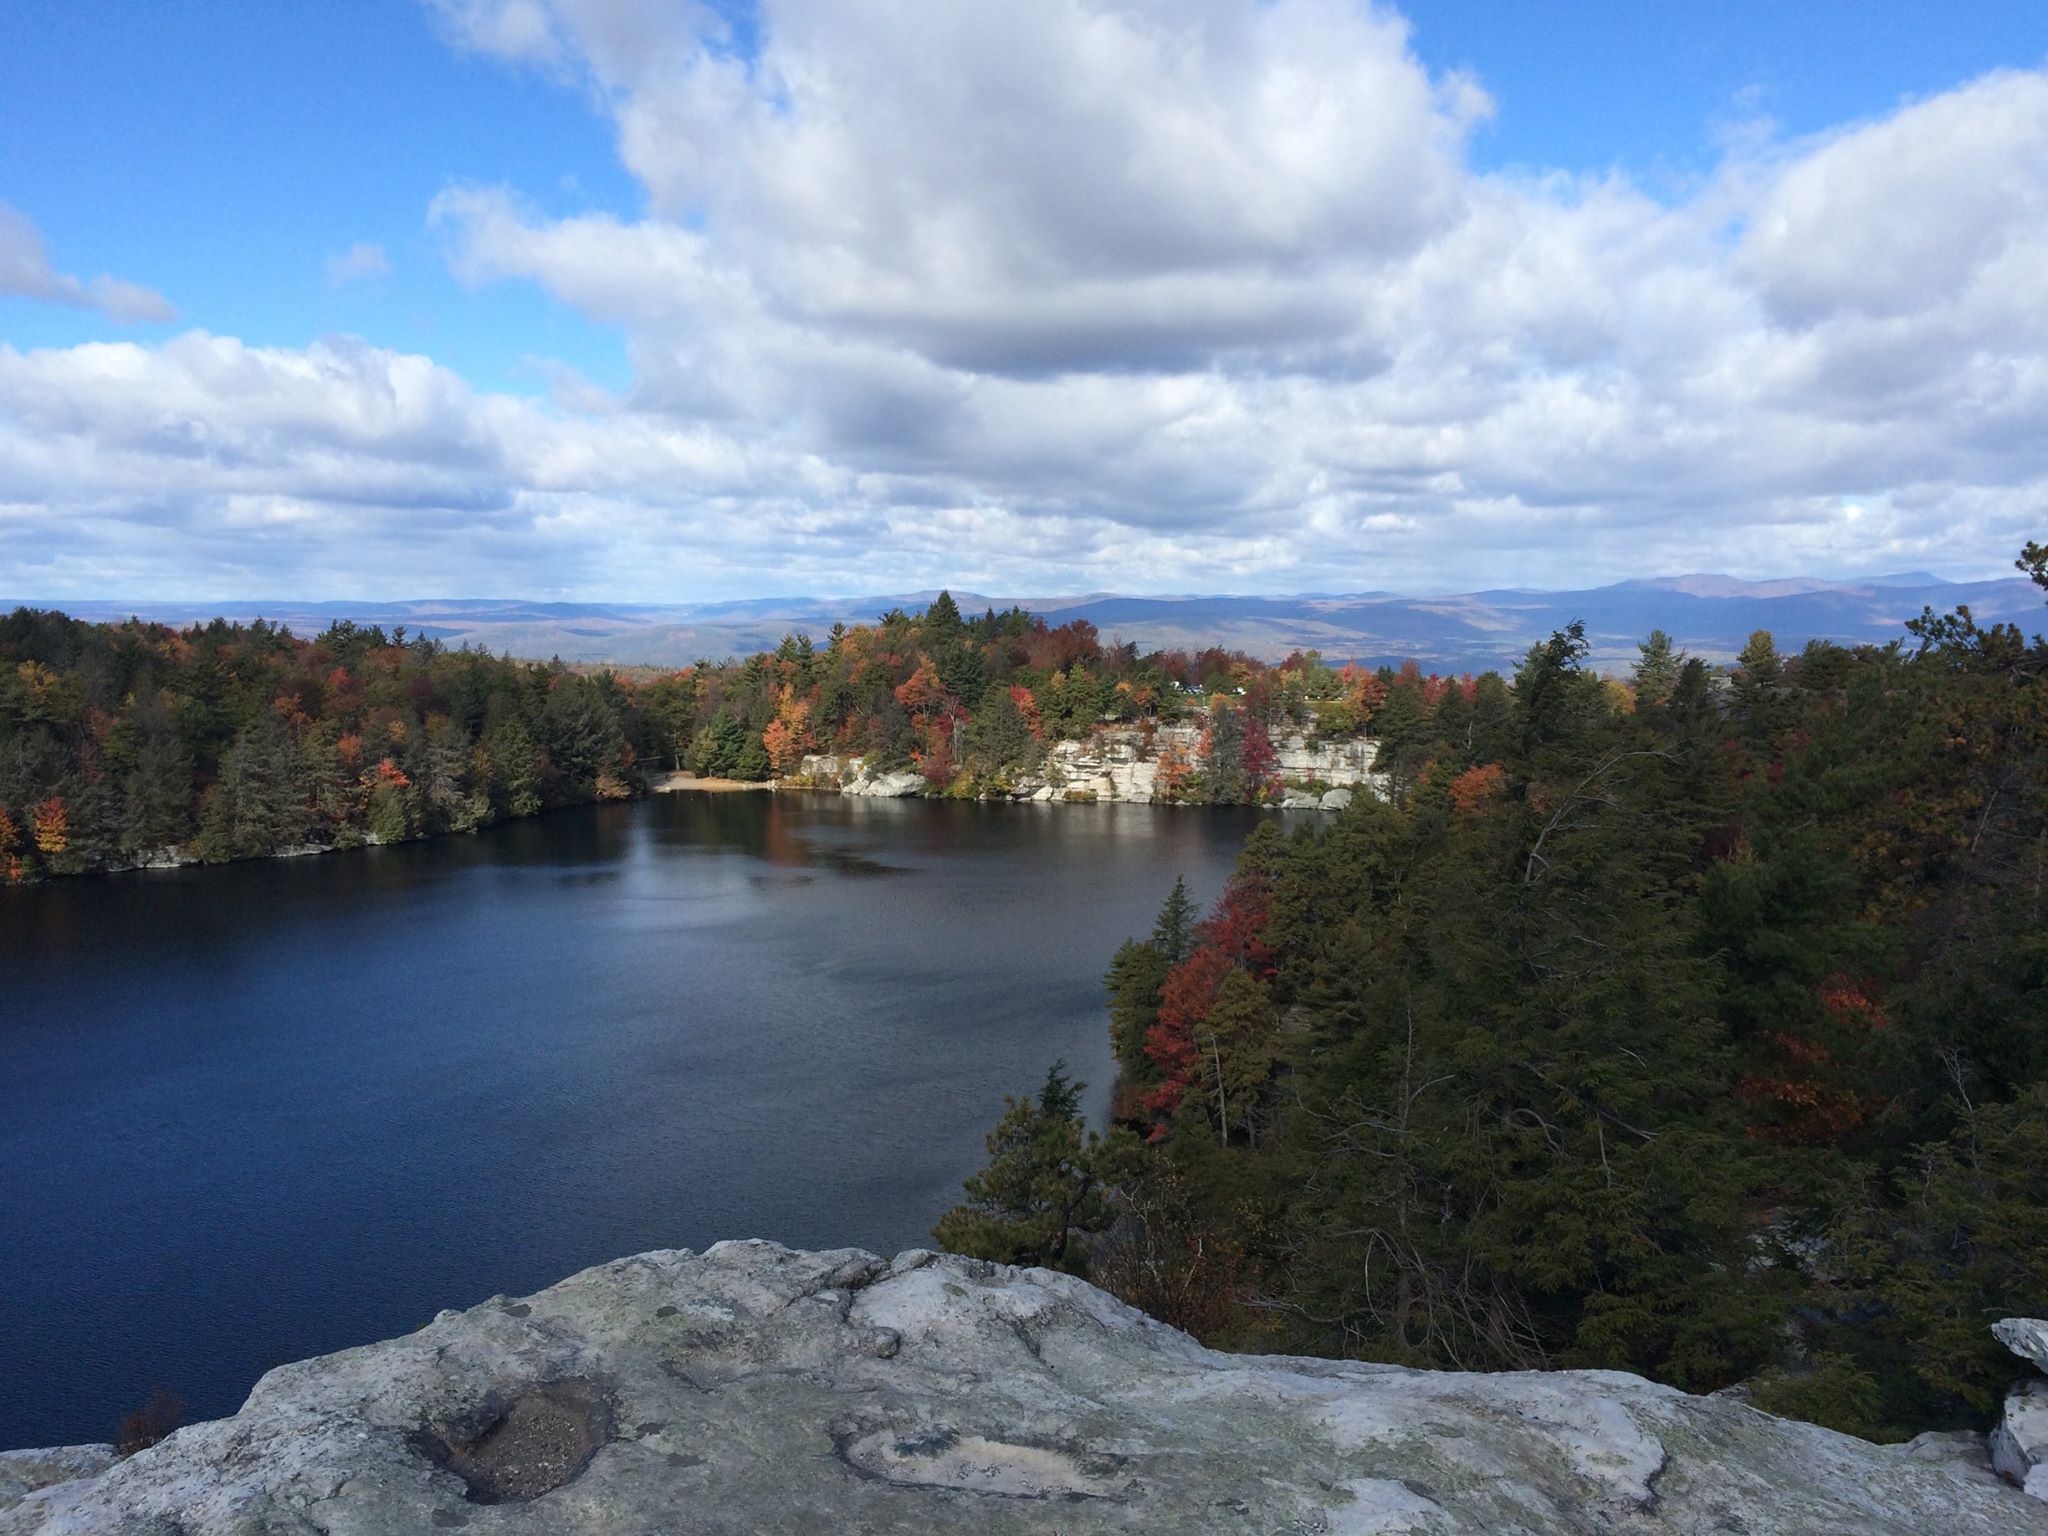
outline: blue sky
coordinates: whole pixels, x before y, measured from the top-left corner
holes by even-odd
[[[1398,11],[1333,1],[830,7],[800,1],[715,15],[659,0],[371,0],[345,6],[213,6],[14,0],[0,24],[1,188],[17,250],[0,245],[0,593],[46,596],[390,595],[395,589],[649,598],[957,584],[1001,591],[1436,588],[1699,568],[1993,571],[2042,500],[2039,326],[1986,313],[1987,293],[2041,241],[2048,9],[2012,4],[1491,5],[1413,0]],[[146,301],[79,298],[101,274],[160,296],[172,319]]]

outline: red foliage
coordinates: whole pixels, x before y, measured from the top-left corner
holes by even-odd
[[[1068,671],[1078,662],[1092,672],[1100,671],[1102,654],[1095,625],[1084,620],[1075,620],[1065,625],[1028,634],[1022,640],[1023,660],[1027,666],[1048,671]]]
[[[1145,1096],[1144,1109],[1161,1121],[1171,1116],[1192,1083],[1199,1064],[1199,1049],[1195,1040],[1196,1030],[1206,1018],[1224,979],[1235,968],[1231,956],[1220,949],[1204,945],[1171,970],[1163,986],[1158,1019],[1146,1035],[1146,1053],[1163,1075],[1163,1081]]]
[[[1273,787],[1277,762],[1277,755],[1265,725],[1247,710],[1244,728],[1244,756],[1246,771],[1254,786],[1253,793],[1255,797],[1263,796]]]
[[[1218,991],[1233,969],[1244,969],[1261,981],[1272,977],[1274,953],[1262,938],[1269,911],[1267,883],[1261,876],[1242,874],[1233,877],[1211,912],[1196,928],[1197,948],[1169,973],[1162,987],[1158,1020],[1146,1034],[1145,1052],[1162,1074],[1162,1082],[1145,1095],[1142,1108],[1160,1123],[1153,1133],[1156,1140],[1192,1085],[1199,1070],[1198,1030],[1213,1006]]]
[[[1269,887],[1262,875],[1239,874],[1232,877],[1210,914],[1196,928],[1199,943],[1219,949],[1261,981],[1270,979],[1275,970],[1273,952],[1263,937],[1269,914]]]
[[[1853,1059],[1863,1039],[1891,1023],[1883,1007],[1852,979],[1839,973],[1820,987],[1817,998],[1840,1049],[1833,1049],[1824,1041],[1782,1030],[1773,1033],[1770,1041],[1781,1063],[1771,1075],[1749,1075],[1740,1080],[1739,1091],[1744,1100],[1775,1111],[1771,1121],[1751,1127],[1753,1134],[1776,1141],[1806,1145],[1827,1145],[1862,1124],[1868,1115],[1863,1096],[1844,1080],[1853,1069],[1842,1053]]]

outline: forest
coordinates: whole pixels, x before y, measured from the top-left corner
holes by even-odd
[[[894,609],[870,626],[835,626],[822,648],[803,635],[788,636],[778,649],[721,666],[704,663],[667,678],[662,717],[672,725],[673,766],[717,778],[803,780],[806,755],[859,758],[871,773],[914,768],[924,777],[927,794],[966,798],[1005,794],[1019,777],[1039,771],[1055,742],[1082,740],[1107,727],[1128,726],[1160,761],[1164,799],[1242,803],[1277,799],[1281,788],[1274,766],[1273,733],[1296,729],[1323,739],[1352,739],[1362,728],[1349,698],[1379,685],[1379,675],[1353,666],[1331,668],[1316,653],[1295,654],[1276,666],[1221,648],[1140,654],[1134,643],[1103,643],[1094,625],[1080,620],[1054,627],[1019,608],[964,618],[951,596],[942,591],[920,615]],[[1192,751],[1154,737],[1159,726],[1192,721],[1202,728]]]
[[[959,1252],[1078,1271],[1216,1345],[1457,1368],[1612,1367],[1694,1391],[1737,1388],[1760,1406],[1878,1439],[1992,1422],[2014,1364],[1987,1328],[1999,1316],[2039,1313],[2048,1263],[2048,642],[1960,611],[1913,620],[1895,644],[1851,649],[1819,642],[1787,655],[1758,632],[1732,667],[1710,666],[1652,635],[1630,679],[1595,676],[1576,625],[1532,649],[1510,680],[1397,676],[1360,722],[1381,735],[1392,793],[1294,831],[1259,828],[1214,909],[1201,914],[1176,886],[1151,933],[1122,945],[1105,981],[1119,1081],[1110,1133],[1085,1128],[1063,1063],[1034,1096],[1011,1101],[988,1141],[990,1159],[936,1235]],[[2030,544],[2019,565],[2048,588],[2048,549]]]
[[[920,615],[894,610],[870,626],[836,626],[823,645],[792,634],[774,651],[667,671],[592,669],[524,662],[341,621],[310,640],[268,623],[213,622],[180,631],[152,623],[93,624],[26,608],[0,618],[0,880],[15,881],[192,858],[209,862],[463,832],[556,806],[635,796],[655,769],[687,769],[708,777],[802,782],[802,759],[814,751],[861,758],[874,769],[917,768],[932,795],[998,794],[1043,763],[1049,744],[1126,723],[1148,743],[1158,725],[1193,720],[1202,726],[1196,752],[1160,746],[1162,796],[1180,800],[1270,801],[1280,793],[1271,732],[1295,728],[1324,739],[1353,737],[1396,673],[1325,666],[1313,652],[1272,667],[1235,651],[1153,652],[1102,641],[1085,621],[1054,627],[1018,609],[966,619],[943,592]]]
[[[90,625],[52,612],[18,610],[0,620],[0,881],[79,873],[181,857],[216,862],[306,848],[333,848],[463,831],[559,805],[629,797],[640,785],[639,765],[666,740],[638,691],[615,676],[516,662],[342,623],[307,641],[261,621],[246,626],[219,621],[180,632],[155,624]]]

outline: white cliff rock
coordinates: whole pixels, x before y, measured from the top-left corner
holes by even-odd
[[[1103,726],[1085,740],[1052,742],[1040,771],[1012,780],[1006,792],[1016,800],[1151,803],[1160,798],[1159,778],[1162,755],[1174,751],[1194,770],[1202,766],[1201,727],[1193,725],[1158,726],[1149,734],[1135,726]],[[1338,810],[1348,806],[1355,790],[1384,794],[1385,777],[1374,772],[1377,745],[1368,739],[1311,743],[1298,733],[1275,741],[1276,771],[1281,781],[1284,808]],[[811,753],[797,764],[801,783],[857,796],[901,796],[922,793],[926,784],[914,770],[871,776],[861,757]]]
[[[2048,1510],[1946,1447],[1883,1447],[1611,1372],[1481,1375],[1210,1351],[1072,1278],[911,1251],[890,1262],[856,1250],[809,1254],[762,1243],[729,1243],[700,1255],[658,1251],[592,1269],[522,1301],[498,1298],[407,1336],[272,1371],[234,1418],[192,1426],[106,1471],[46,1485],[0,1516],[0,1536],[367,1536],[469,1529],[481,1536],[810,1533],[1237,1532],[1688,1536],[1692,1533],[2045,1536]]]
[[[801,758],[798,765],[799,781],[812,787],[834,789],[848,796],[879,798],[901,798],[921,794],[926,787],[926,780],[916,768],[907,768],[880,774],[870,773],[863,757],[832,754],[811,754]]]
[[[1992,1467],[2037,1499],[2048,1501],[2048,1380],[2037,1375],[2017,1383],[2007,1395],[2000,1425],[1992,1432],[1989,1445]],[[2040,1370],[2048,1370],[2048,1321],[2029,1318],[2009,1318],[1993,1324],[1993,1334],[2014,1353]]]

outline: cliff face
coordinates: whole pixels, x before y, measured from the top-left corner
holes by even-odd
[[[106,1471],[80,1454],[76,1476],[44,1486],[0,1514],[0,1536],[358,1536],[443,1531],[641,1536],[645,1533],[977,1532],[1526,1533],[2048,1533],[2048,1507],[1996,1479],[1959,1436],[1887,1449],[1612,1372],[1474,1375],[1210,1352],[1075,1279],[911,1252],[891,1262],[854,1250],[807,1254],[764,1243],[726,1243],[704,1253],[654,1252],[592,1269],[520,1302],[499,1298],[398,1339],[272,1371],[233,1418],[194,1426]]]
[[[1160,798],[1159,774],[1163,756],[1171,750],[1196,771],[1202,766],[1200,727],[1164,726],[1156,729],[1149,746],[1139,728],[1106,726],[1087,741],[1059,741],[1047,750],[1045,767],[1037,773],[1017,776],[1009,785],[1008,798],[1045,801],[1068,799],[1149,803]],[[1340,809],[1359,788],[1381,793],[1383,781],[1374,771],[1377,749],[1373,741],[1313,742],[1298,734],[1275,740],[1276,772],[1285,788],[1284,807]],[[861,758],[822,754],[803,757],[798,769],[807,781],[854,795],[903,797],[924,792],[924,779],[915,770],[871,776]]]

